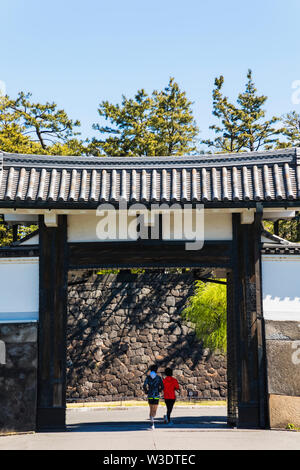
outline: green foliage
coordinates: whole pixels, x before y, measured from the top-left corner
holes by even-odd
[[[98,155],[105,154],[114,156],[123,155],[154,155],[154,137],[151,133],[149,127],[149,118],[152,105],[152,101],[142,88],[136,94],[133,99],[127,99],[123,94],[121,106],[118,104],[114,105],[104,100],[99,106],[98,112],[100,116],[110,121],[113,126],[101,126],[98,124],[94,124],[93,128],[105,136],[103,140],[93,139],[90,148],[91,153]]]
[[[231,103],[229,101],[227,97],[223,96],[222,91],[222,87],[224,83],[224,77],[222,76],[215,79],[215,88],[213,91],[213,115],[220,120],[220,125],[211,125],[210,127],[215,133],[217,137],[213,140],[210,139],[201,141],[205,144],[220,152],[239,152],[242,147],[239,141],[239,137],[240,131],[238,119],[238,112],[236,107]]]
[[[30,135],[32,140],[39,143],[44,151],[47,147],[59,142],[65,143],[76,135],[78,135],[73,128],[80,126],[79,120],[73,121],[70,119],[65,111],[61,109],[57,109],[57,104],[48,102],[44,104],[31,102],[31,93],[20,92],[15,100],[9,100],[9,108],[13,110],[18,121],[22,127],[26,129],[24,134]]]
[[[276,233],[280,237],[285,239],[291,242],[300,242],[300,213],[294,218],[289,220],[278,220],[276,228],[276,223],[269,221],[263,221],[264,226],[266,230],[273,234]]]
[[[0,96],[0,150],[10,153],[29,154],[81,155],[86,152],[83,142],[76,138],[77,134],[74,129],[80,125],[79,121],[74,122],[69,118],[64,110],[57,109],[57,104],[48,102],[44,104],[31,102],[31,93],[20,92],[15,100],[7,96]],[[0,246],[8,246],[13,240],[12,229],[3,223],[3,218],[0,222]],[[35,230],[36,226],[32,225],[30,226],[20,226],[18,230],[18,238],[25,236]]]
[[[293,423],[288,423],[286,426],[286,428],[287,430],[300,431],[300,427],[295,426]]]
[[[11,226],[7,225],[4,221],[3,216],[0,216],[0,246],[9,246],[13,241],[13,231]],[[17,236],[18,240],[24,237],[37,230],[39,226],[35,225],[28,225],[30,226],[19,225],[18,228],[18,232]]]
[[[290,112],[284,115],[282,120],[283,124],[282,134],[287,139],[283,142],[279,142],[277,146],[279,148],[296,147],[300,147],[300,115],[295,111]]]
[[[197,336],[203,342],[203,346],[214,350],[218,349],[225,352],[227,347],[227,315],[226,286],[221,284],[207,283],[200,281],[196,281],[196,288],[195,295],[190,298],[188,304],[183,313],[183,317],[194,324]]]
[[[240,126],[240,132],[239,139],[243,144],[243,148],[252,151],[256,151],[261,148],[272,148],[278,141],[278,136],[283,130],[273,127],[280,119],[274,116],[269,120],[265,120],[265,110],[261,108],[263,107],[268,97],[263,95],[259,96],[257,94],[257,90],[252,79],[252,71],[248,70],[246,87],[245,92],[239,94],[237,102],[240,106],[238,111]]]
[[[0,146],[1,150],[12,153],[37,154],[78,155],[84,154],[86,150],[83,142],[77,139],[78,132],[75,132],[75,128],[81,125],[79,121],[72,121],[64,110],[58,109],[56,104],[47,102],[43,104],[31,102],[31,93],[20,92],[15,100],[7,96],[0,97]]]
[[[155,155],[181,155],[192,152],[196,150],[195,143],[195,138],[198,132],[198,129],[194,120],[191,108],[192,102],[187,100],[185,92],[181,91],[178,84],[174,80],[174,78],[170,78],[168,85],[163,91],[153,91],[153,108],[151,114],[150,127],[155,137],[156,146]]]
[[[12,228],[8,227],[5,223],[4,225],[3,216],[0,216],[0,246],[8,246],[13,241],[13,237]]]
[[[154,91],[150,97],[143,89],[139,90],[133,98],[129,99],[123,96],[121,104],[114,105],[106,101],[100,103],[98,111],[100,116],[111,122],[109,126],[102,126],[95,123],[93,127],[103,135],[103,139],[94,139],[89,147],[89,153],[100,156],[103,152],[108,155],[130,156],[135,155],[147,156],[168,155],[181,155],[195,150],[194,144],[198,129],[194,120],[191,108],[192,103],[186,98],[185,92],[181,91],[174,78],[170,78],[168,85],[163,91]]]
[[[18,240],[25,237],[26,236],[39,229],[37,225],[31,225],[27,226],[21,225],[19,226],[18,227]]]
[[[82,156],[87,154],[87,148],[84,143],[83,141],[79,141],[78,139],[74,138],[73,138],[63,143],[57,142],[55,143],[49,147],[47,147],[47,154],[52,155],[77,156]]]
[[[118,269],[110,268],[112,269],[102,269],[98,271],[97,272],[98,275],[115,274],[117,274],[121,272],[121,269],[116,268]],[[139,268],[133,268],[129,270],[131,274],[140,274],[145,273],[145,269]]]
[[[300,242],[300,217],[298,213],[298,216],[290,220],[280,220],[278,223],[278,234],[279,236],[292,242]]]
[[[35,153],[41,147],[35,143],[25,134],[25,127],[20,124],[15,112],[11,108],[11,100],[6,96],[0,96],[0,150],[13,153]]]
[[[20,92],[15,99],[8,96],[0,96],[0,150],[13,153],[32,154],[71,155],[75,156],[88,155],[146,155],[150,156],[165,155],[181,155],[196,152],[196,138],[199,132],[192,113],[191,103],[174,79],[170,78],[167,86],[161,91],[154,90],[150,96],[142,89],[137,91],[134,97],[129,99],[123,96],[121,104],[112,104],[107,101],[101,101],[98,111],[100,116],[110,122],[110,126],[93,125],[94,129],[100,132],[101,139],[95,138],[90,142],[78,139],[80,122],[71,120],[63,109],[59,109],[55,102],[38,103],[33,101],[30,93]],[[264,106],[268,97],[258,94],[249,69],[244,92],[239,94],[235,105],[223,94],[224,76],[215,79],[215,87],[213,91],[213,114],[219,122],[210,127],[215,133],[215,139],[201,141],[217,152],[236,152],[275,147],[282,148],[293,146],[300,146],[300,116],[295,110],[283,116],[282,120],[283,128],[274,127],[279,120],[276,116],[266,121]],[[298,216],[292,220],[283,220],[278,222],[278,235],[291,241],[300,241],[300,221]],[[0,246],[12,242],[12,230],[2,223],[0,229]],[[270,230],[274,230],[272,223]],[[284,140],[279,139],[280,134]]]
[[[282,133],[282,129],[273,127],[280,119],[274,116],[269,120],[265,120],[265,111],[263,107],[267,99],[264,95],[259,96],[252,78],[252,71],[248,69],[245,91],[238,96],[236,105],[230,102],[227,97],[223,97],[222,90],[224,79],[223,75],[215,79],[215,88],[213,91],[213,115],[219,119],[220,124],[209,126],[216,134],[216,138],[202,141],[207,145],[213,148],[218,152],[227,152],[256,151],[262,148],[269,149],[278,143],[278,136]]]

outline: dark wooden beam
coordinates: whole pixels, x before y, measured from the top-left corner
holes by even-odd
[[[265,344],[263,332],[260,258],[261,214],[256,211],[254,224],[241,224],[239,215],[233,214],[233,242],[236,249],[237,256],[234,263],[233,273],[234,293],[234,313],[236,328],[237,368],[238,392],[238,426],[243,427],[255,427],[264,428],[268,427],[266,382],[265,367]]]
[[[206,242],[201,250],[185,250],[185,242],[164,242],[157,240],[156,242],[150,241],[126,242],[105,242],[69,243],[68,248],[70,269],[85,268],[133,268],[138,267],[145,268],[152,267],[156,268],[171,267],[231,267],[232,243],[227,241],[213,242]]]
[[[238,423],[238,374],[237,351],[238,338],[237,335],[237,322],[235,316],[235,309],[237,304],[235,300],[236,289],[234,289],[234,271],[232,270],[227,273],[227,422],[229,426],[235,427]],[[234,262],[236,262],[236,256],[234,256]]]
[[[263,316],[263,306],[262,283],[261,251],[262,242],[261,244],[263,208],[259,203],[257,206],[255,220],[253,226],[255,239],[254,240],[254,267],[256,291],[256,312],[255,316],[257,340],[258,381],[258,389],[260,410],[259,411],[260,427],[263,428],[269,427],[268,396],[267,373],[266,347],[265,332],[265,326]]]
[[[28,245],[24,246],[20,245],[22,246],[16,246],[0,247],[0,258],[15,257],[38,257],[39,255],[39,250],[38,246],[32,245],[33,246]]]
[[[199,277],[201,278],[197,279],[205,283],[212,283],[216,284],[227,285],[227,282],[218,280],[216,279],[203,278]]]
[[[46,228],[42,215],[39,219],[40,255],[39,331],[38,342],[39,347],[38,364],[38,386],[37,409],[37,431],[52,429],[65,429],[66,362],[66,326],[67,304],[67,235],[67,221],[66,216],[58,216],[58,227]]]
[[[15,224],[12,226],[13,236],[13,242],[17,242],[18,238],[18,226],[19,225]]]

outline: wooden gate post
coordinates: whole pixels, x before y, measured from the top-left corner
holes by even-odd
[[[236,324],[237,379],[238,387],[238,426],[243,427],[255,427],[264,428],[268,427],[267,394],[266,363],[264,329],[262,313],[261,277],[260,242],[262,213],[257,210],[255,214],[254,223],[250,224],[241,224],[240,214],[233,214],[233,248],[235,252],[233,269],[234,287],[234,316]]]
[[[40,303],[39,312],[38,357],[38,381],[37,404],[37,431],[49,429],[65,429],[66,363],[66,328],[67,294],[67,221],[66,216],[62,215],[57,217],[57,226],[46,227],[44,217],[40,215],[39,224],[39,232],[40,262],[39,266],[40,290],[39,299]]]
[[[227,273],[227,424],[230,426],[237,426],[238,422],[238,393],[237,389],[238,385],[237,380],[237,336],[236,332],[237,328],[234,308],[235,304],[234,299],[234,274],[232,270]]]

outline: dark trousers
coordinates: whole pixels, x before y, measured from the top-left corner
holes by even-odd
[[[165,401],[167,409],[167,419],[169,423],[170,419],[171,414],[175,401],[175,399],[165,399]]]

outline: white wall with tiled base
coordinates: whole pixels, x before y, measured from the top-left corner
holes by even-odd
[[[300,399],[300,255],[275,255],[263,255],[262,262],[263,310],[265,325],[268,385],[270,424],[271,428],[285,428],[289,423],[300,427],[300,411],[299,407]]]

